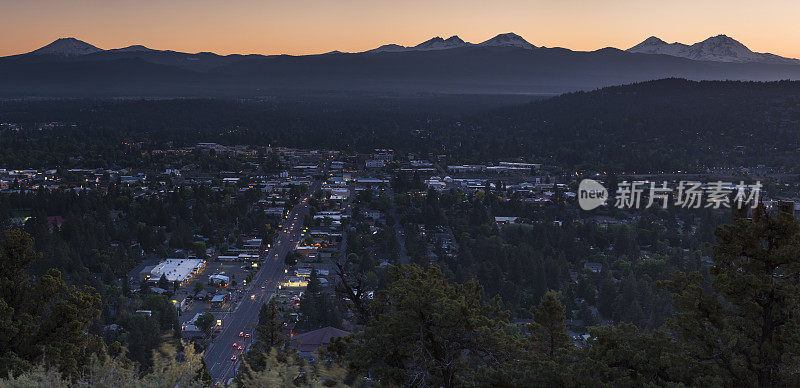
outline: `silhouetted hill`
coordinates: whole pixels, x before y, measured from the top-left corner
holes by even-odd
[[[765,166],[797,170],[800,162],[800,81],[767,82],[691,81],[680,79],[664,79],[591,91],[570,93],[519,105],[534,98],[527,95],[423,95],[415,96],[341,93],[257,99],[193,99],[96,101],[92,100],[0,101],[0,122],[38,123],[52,121],[77,124],[69,136],[62,127],[54,132],[30,131],[40,137],[37,142],[53,141],[56,148],[63,139],[89,144],[105,137],[104,144],[116,144],[118,139],[156,139],[186,144],[208,140],[228,144],[276,144],[314,148],[352,149],[367,152],[375,148],[390,147],[402,152],[429,154],[448,153],[458,162],[482,162],[518,158],[577,169],[624,172],[701,171],[714,167]]]
[[[336,53],[302,56],[220,55],[209,53],[188,54],[171,51],[135,49],[107,50],[76,56],[42,55],[25,54],[0,59],[0,96],[9,97],[41,96],[253,96],[289,93],[349,92],[431,93],[505,93],[556,94],[669,77],[678,77],[695,80],[763,80],[800,79],[800,64],[736,63],[693,60],[674,56],[633,53],[611,48],[586,53],[558,48],[530,48],[511,46],[457,45],[453,48],[388,52]]]
[[[510,156],[524,156],[532,160],[590,170],[635,172],[658,171],[704,171],[708,168],[725,167],[784,166],[793,170],[800,160],[800,82],[697,82],[680,79],[665,79],[654,81],[606,88],[590,92],[576,92],[516,107],[500,109],[453,128],[447,135],[456,140],[447,144],[461,158],[478,160],[495,157],[501,152]]]

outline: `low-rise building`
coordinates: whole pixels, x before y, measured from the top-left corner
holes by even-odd
[[[170,282],[177,282],[182,285],[204,270],[206,264],[205,260],[199,259],[167,259],[155,266],[150,271],[150,275],[146,277],[145,281],[150,281],[157,282],[163,276]]]

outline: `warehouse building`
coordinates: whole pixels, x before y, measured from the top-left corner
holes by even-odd
[[[201,259],[168,259],[150,268],[146,266],[145,271],[149,268],[149,273],[143,273],[142,279],[145,281],[157,282],[163,274],[169,282],[177,282],[183,285],[205,269],[206,262]]]

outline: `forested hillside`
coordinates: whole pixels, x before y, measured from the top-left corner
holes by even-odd
[[[697,82],[678,79],[667,79],[569,94],[543,99],[539,96],[432,96],[404,97],[356,95],[237,101],[232,100],[8,101],[0,103],[0,122],[18,125],[0,127],[0,148],[16,150],[0,154],[0,163],[33,166],[45,162],[69,165],[67,154],[90,148],[98,166],[108,165],[109,160],[135,162],[136,158],[128,160],[121,142],[145,142],[145,148],[162,147],[166,142],[177,145],[208,141],[230,144],[277,145],[366,151],[382,147],[419,153],[447,153],[453,161],[462,162],[520,158],[561,166],[623,172],[692,171],[704,172],[706,168],[761,165],[795,170],[800,142],[800,82]]]
[[[457,125],[454,148],[461,157],[479,160],[499,153],[505,155],[525,155],[527,159],[582,168],[631,172],[690,170],[702,170],[707,167],[763,165],[793,167],[797,165],[797,151],[800,146],[800,82],[755,83],[751,82],[696,82],[677,79],[667,79],[657,81],[606,88],[591,92],[572,93],[534,103],[502,109],[481,115],[468,125]]]

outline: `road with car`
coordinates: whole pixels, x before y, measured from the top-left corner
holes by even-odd
[[[284,262],[286,255],[289,254],[299,240],[302,232],[304,215],[308,214],[308,199],[313,192],[319,188],[319,182],[315,182],[309,189],[307,195],[300,200],[291,210],[283,221],[282,228],[277,237],[265,254],[259,270],[244,290],[243,296],[237,303],[233,311],[222,316],[222,330],[203,354],[209,372],[214,382],[224,384],[236,375],[240,363],[240,359],[255,339],[253,335],[254,328],[258,321],[258,317],[261,306],[268,301],[276,291],[277,287],[287,268]]]

